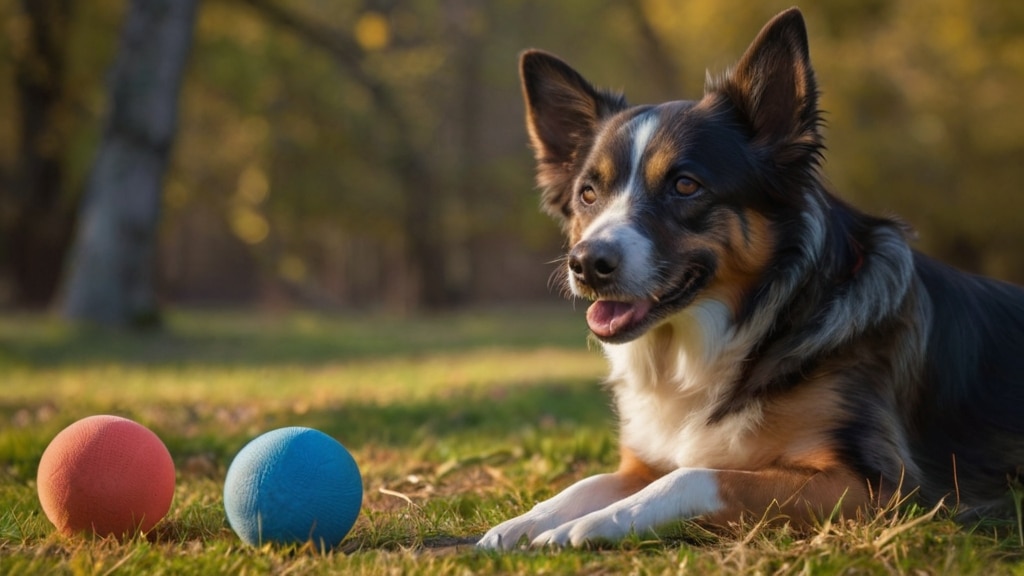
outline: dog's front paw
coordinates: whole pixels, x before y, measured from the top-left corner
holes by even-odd
[[[510,550],[517,546],[520,540],[528,536],[528,529],[520,522],[520,517],[502,523],[490,529],[476,544],[477,548],[496,550]]]
[[[599,542],[616,542],[626,537],[632,529],[632,524],[625,525],[620,523],[613,517],[607,517],[599,513],[594,513],[579,519],[567,522],[561,525],[543,532],[532,540],[531,547],[578,547]]]
[[[476,546],[481,548],[507,550],[515,548],[525,539],[525,543],[532,543],[540,534],[554,529],[574,519],[579,518],[607,506],[623,497],[624,493],[622,480],[617,474],[601,474],[580,481],[554,497],[536,505],[527,513],[502,523],[488,531]]]
[[[521,543],[527,544],[539,533],[548,529],[554,524],[551,520],[551,516],[533,510],[523,515],[504,522],[489,530],[477,543],[477,547],[486,549],[503,550],[512,550]]]

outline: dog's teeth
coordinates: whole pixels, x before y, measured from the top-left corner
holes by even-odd
[[[660,303],[660,298],[656,295],[652,294],[648,297],[655,303]]]

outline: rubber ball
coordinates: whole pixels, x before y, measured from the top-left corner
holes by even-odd
[[[110,415],[95,415],[76,421],[55,436],[42,455],[37,474],[38,495],[44,513],[60,532],[68,535],[85,532],[97,535],[123,537],[150,531],[169,511],[173,498],[175,486],[175,468],[170,453],[157,435],[144,426],[126,418]]]
[[[363,490],[361,477],[357,464],[346,448],[335,439],[317,430],[303,427],[286,427],[262,434],[243,447],[229,466],[224,487],[224,506],[229,524],[242,540],[250,545],[312,543],[320,549],[333,548],[342,541],[354,525],[361,507]]]

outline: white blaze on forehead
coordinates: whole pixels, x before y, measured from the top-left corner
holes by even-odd
[[[626,128],[631,131],[632,139],[630,175],[625,193],[632,195],[639,192],[642,188],[643,173],[642,166],[643,155],[647,148],[653,135],[659,124],[657,115],[652,112],[646,112],[630,121]]]
[[[650,284],[654,269],[651,259],[653,245],[650,239],[638,229],[631,219],[632,207],[637,198],[644,193],[642,160],[645,151],[659,124],[657,115],[651,111],[636,116],[622,129],[631,142],[628,172],[629,176],[623,189],[612,191],[614,195],[611,202],[604,206],[600,215],[588,225],[581,236],[581,241],[596,240],[614,243],[621,247],[623,255],[620,274],[620,289],[639,297],[646,296],[651,288]]]
[[[642,159],[645,151],[658,125],[658,116],[651,112],[647,112],[638,116],[631,121],[622,129],[631,140],[629,174],[624,189],[612,191],[614,195],[613,201],[605,206],[601,214],[587,227],[582,236],[583,240],[596,235],[603,235],[604,228],[620,226],[627,223],[631,207],[635,197],[643,194]]]

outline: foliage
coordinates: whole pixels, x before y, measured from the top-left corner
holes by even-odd
[[[557,255],[560,241],[555,227],[537,212],[515,68],[516,53],[527,47],[542,47],[561,55],[601,85],[624,89],[632,102],[699,97],[705,75],[724,72],[768,17],[792,2],[747,3],[740,0],[520,1],[405,1],[219,0],[203,4],[183,96],[180,130],[165,194],[160,263],[162,296],[177,301],[294,302],[334,307],[408,309],[420,304],[424,284],[435,283],[445,303],[543,298],[546,263]],[[1016,220],[1024,147],[1024,114],[1016,97],[1024,88],[1024,11],[1018,3],[959,0],[839,1],[803,1],[828,124],[829,157],[826,172],[839,194],[873,211],[901,214],[920,231],[920,247],[960,266],[1017,281],[1024,280],[1023,233]],[[101,79],[111,59],[124,1],[102,0],[73,12],[68,62],[69,108],[64,197],[76,200],[92,157],[104,99]],[[0,78],[12,76],[25,18],[13,0],[0,0],[0,53]],[[0,183],[12,181],[19,153],[14,123],[0,123]],[[0,81],[0,117],[19,118],[14,95]],[[10,278],[0,278],[0,301],[10,289]]]
[[[526,550],[504,554],[476,551],[471,544],[491,525],[522,511],[576,479],[614,466],[618,457],[606,394],[597,385],[605,366],[598,352],[585,349],[580,313],[545,309],[438,316],[409,321],[383,317],[255,316],[239,314],[172,314],[166,332],[146,335],[79,329],[31,316],[0,319],[0,539],[0,572],[13,575],[43,573],[87,574],[334,573],[356,574],[539,573],[653,574],[676,573],[1024,574],[1024,558],[1014,524],[991,524],[961,527],[949,521],[944,511],[893,506],[869,522],[825,524],[806,535],[753,522],[727,534],[712,534],[686,524],[656,540],[632,538],[617,546],[573,551]],[[70,421],[102,411],[126,415],[150,427],[166,442],[177,464],[178,486],[170,514],[152,534],[122,543],[60,537],[44,518],[35,495],[34,472],[47,441]],[[230,458],[253,436],[286,424],[312,426],[341,439],[359,461],[365,484],[364,510],[353,531],[340,548],[323,555],[305,547],[256,549],[243,546],[226,524],[220,495]]]

